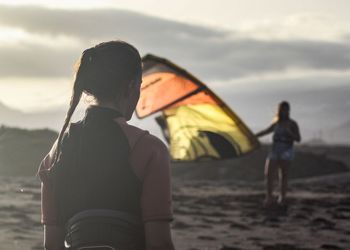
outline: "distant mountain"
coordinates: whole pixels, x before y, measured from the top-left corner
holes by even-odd
[[[62,127],[66,112],[62,107],[62,109],[58,109],[47,111],[36,112],[28,113],[17,110],[9,107],[0,102],[0,125],[12,126],[17,127],[31,129],[46,128],[53,129],[58,131]],[[77,115],[81,115],[81,111],[77,111]]]
[[[321,138],[313,138],[309,140],[303,143],[303,144],[313,146],[326,145],[327,143],[326,141]]]
[[[27,176],[29,175],[34,176],[40,163],[43,158],[49,151],[54,141],[57,137],[57,133],[51,130],[46,129],[30,130],[17,128],[13,128],[5,126],[0,126],[0,175],[5,176]]]
[[[0,102],[0,113],[1,117],[4,116],[18,115],[22,114],[22,112],[11,108]]]
[[[172,173],[175,180],[208,180],[247,181],[260,181],[264,180],[264,165],[270,146],[263,144],[258,150],[244,156],[234,159],[219,161],[185,162],[179,162],[173,163]],[[289,179],[307,178],[324,175],[346,172],[350,171],[350,162],[348,158],[350,151],[350,147],[328,146],[300,146],[296,147],[296,154],[289,172]]]

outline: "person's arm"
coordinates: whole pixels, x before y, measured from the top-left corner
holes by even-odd
[[[288,131],[292,137],[295,141],[299,142],[301,141],[301,137],[299,127],[297,123],[298,122],[292,121],[291,123],[291,127],[289,127]]]
[[[64,228],[60,226],[54,225],[44,225],[44,246],[45,250],[62,250],[64,246]]]
[[[173,250],[174,248],[171,236],[170,223],[172,219],[171,194],[171,185],[170,158],[168,148],[158,138],[149,135],[148,144],[150,157],[143,180],[142,208],[143,212],[143,218],[145,227],[146,247],[147,250]]]
[[[146,249],[149,250],[174,250],[174,247],[171,236],[170,223],[167,221],[150,221],[145,223],[145,227]]]
[[[295,121],[296,129],[296,135],[297,133],[296,141],[300,143],[301,141],[301,136],[299,127],[297,123]]]
[[[48,179],[47,172],[51,166],[51,162],[53,157],[56,146],[57,140],[53,145],[50,151],[41,162],[37,173],[41,181],[41,222],[44,226],[44,238],[43,242],[45,250],[61,250],[63,246],[64,238],[63,228],[56,224],[56,213],[53,200],[53,191]]]
[[[273,132],[275,124],[276,123],[272,123],[269,127],[263,130],[258,132],[258,133],[255,134],[255,136],[260,137],[268,134]]]
[[[144,223],[146,247],[147,250],[173,250],[174,248],[171,236],[170,224],[173,218],[172,209],[171,183],[170,162],[170,158],[168,150],[165,144],[157,138],[149,134],[142,137],[133,148],[131,156],[131,162],[136,174],[142,182],[141,206],[143,223]]]

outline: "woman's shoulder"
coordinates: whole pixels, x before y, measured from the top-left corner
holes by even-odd
[[[298,124],[294,119],[290,118],[289,121],[292,126],[298,126]]]
[[[144,181],[146,175],[157,180],[160,179],[164,179],[163,177],[167,175],[167,172],[170,167],[170,157],[168,149],[166,145],[158,138],[147,131],[137,127],[129,124],[122,120],[117,120],[129,141],[130,149],[131,151],[129,157],[130,163],[135,172],[136,176],[141,180]]]
[[[124,119],[123,119],[118,118],[114,120],[119,124],[126,136],[129,142],[129,144],[132,149],[137,145],[140,147],[146,147],[143,149],[147,151],[150,150],[158,149],[161,150],[168,147],[157,137],[153,135],[147,130],[142,129],[133,125],[128,124]]]
[[[146,135],[142,137],[142,139],[137,143],[140,144],[140,147],[146,147],[151,151],[155,151],[155,153],[160,154],[168,153],[168,149],[164,142],[157,137],[149,133],[146,134]]]

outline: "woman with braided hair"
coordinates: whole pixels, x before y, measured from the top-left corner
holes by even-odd
[[[142,79],[142,67],[139,52],[131,45],[122,41],[110,41],[95,46],[84,51],[77,69],[69,108],[62,128],[56,141],[39,166],[38,174],[41,180],[42,202],[42,214],[41,221],[44,225],[44,245],[47,250],[62,249],[165,249],[174,249],[171,237],[170,224],[172,219],[170,173],[170,160],[167,148],[160,140],[146,131],[128,124],[134,111],[139,98]],[[86,109],[84,118],[75,123],[70,121],[83,93],[94,97],[95,103]]]

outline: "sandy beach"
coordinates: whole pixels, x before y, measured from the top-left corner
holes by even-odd
[[[174,241],[177,250],[249,249],[275,250],[318,249],[350,249],[350,173],[347,169],[348,149],[338,150],[328,150],[326,158],[321,148],[315,149],[310,153],[310,147],[299,152],[299,156],[293,165],[294,171],[293,177],[290,182],[290,190],[287,209],[276,208],[267,210],[262,208],[262,202],[264,198],[264,184],[261,173],[264,154],[264,149],[244,158],[231,162],[221,162],[222,166],[210,166],[204,163],[197,165],[188,166],[176,164],[173,169],[173,205],[175,218],[172,224]],[[42,234],[43,228],[40,222],[40,185],[39,180],[33,177],[0,177],[0,250],[17,250],[42,249]],[[323,175],[310,177],[318,173]],[[311,165],[315,163],[318,167]]]
[[[211,182],[199,183],[188,183],[177,186],[175,190],[175,209],[176,219],[173,226],[176,243],[179,249],[260,249],[268,250],[275,249],[287,250],[302,249],[350,249],[350,236],[350,174],[341,174],[332,176],[313,178],[306,180],[292,181],[288,209],[279,209],[263,210],[261,203],[264,197],[262,190],[262,184],[234,183],[215,183]]]

